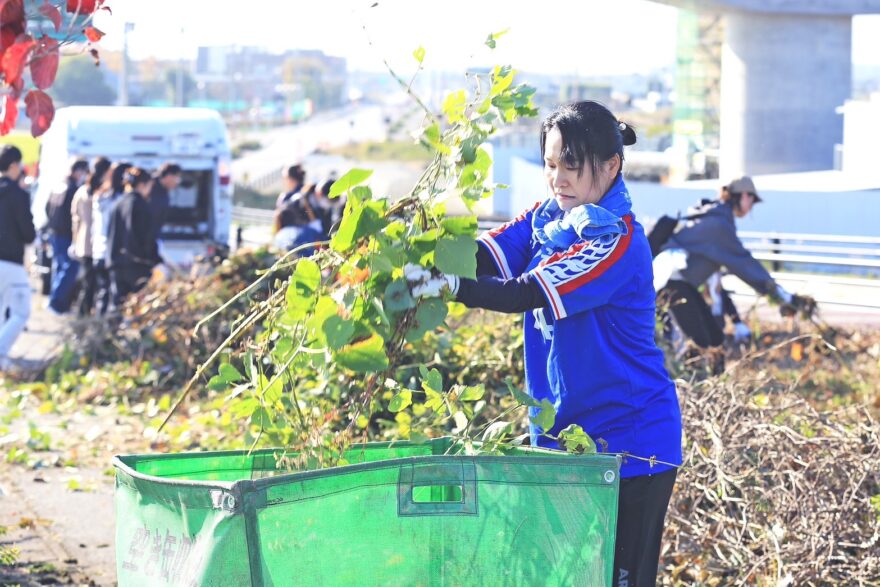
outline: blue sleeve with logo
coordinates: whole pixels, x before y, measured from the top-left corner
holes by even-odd
[[[548,257],[529,273],[542,289],[556,320],[606,304],[625,284],[629,283],[633,267],[621,259],[629,249],[633,234],[632,216],[628,215],[624,217],[628,229],[626,234],[606,235],[589,240],[580,240],[568,249]]]

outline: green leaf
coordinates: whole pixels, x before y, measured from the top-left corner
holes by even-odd
[[[429,388],[425,388],[426,400],[424,403],[425,407],[434,411],[438,412],[445,407],[445,403],[443,399],[443,395],[437,391]]]
[[[509,378],[505,380],[508,390],[517,402],[518,404],[529,407],[536,407],[540,405],[535,399],[515,387]]]
[[[231,385],[225,378],[220,375],[216,375],[211,377],[207,385],[208,389],[215,391],[222,391],[227,389]]]
[[[278,378],[269,386],[269,379],[263,375],[260,375],[259,380],[259,386],[258,390],[267,404],[273,404],[281,398],[283,391],[283,381],[281,377]]]
[[[348,191],[352,188],[363,183],[372,175],[373,171],[369,170],[354,168],[349,171],[333,183],[328,196],[330,199],[335,198]]]
[[[267,410],[262,407],[257,407],[251,415],[251,425],[256,426],[261,428],[265,428],[271,425],[271,418]]]
[[[406,253],[403,247],[399,242],[389,246],[385,246],[376,254],[372,257],[372,264],[374,272],[381,272],[390,273],[396,268],[402,268],[406,262]]]
[[[390,238],[395,240],[399,239],[403,236],[406,231],[406,225],[403,221],[397,220],[387,225],[383,230],[383,233],[387,235]]]
[[[441,222],[441,226],[447,234],[465,236],[467,236],[473,239],[476,233],[478,227],[477,216],[469,215],[471,216],[460,216],[444,218]]]
[[[336,354],[336,360],[342,366],[357,372],[377,372],[386,369],[389,363],[385,350],[383,337],[374,334],[367,339],[347,346]]]
[[[420,373],[422,376],[422,387],[425,391],[432,390],[438,392],[442,392],[443,388],[443,383],[442,376],[438,370],[434,368],[428,370],[424,367],[420,367]]]
[[[288,313],[298,318],[304,317],[313,306],[316,301],[314,295],[318,288],[321,278],[320,267],[312,260],[303,258],[299,260],[286,293],[286,298]]]
[[[541,428],[543,432],[547,433],[552,429],[555,422],[556,415],[555,406],[546,399],[542,399],[540,405],[539,404],[540,410],[535,416],[530,416],[531,421],[537,426]]]
[[[219,371],[219,375],[228,383],[236,382],[242,379],[243,377],[239,371],[232,365],[228,363],[225,363],[220,366]]]
[[[592,454],[597,452],[597,448],[595,443],[591,437],[577,424],[571,424],[559,433],[559,439],[562,446],[569,452]]]
[[[442,105],[442,111],[447,117],[449,123],[453,124],[457,122],[466,120],[464,116],[466,103],[466,95],[463,89],[458,91],[449,93],[446,97]]]
[[[489,171],[492,165],[492,160],[485,149],[479,147],[476,151],[474,161],[463,168],[458,183],[458,187],[463,189],[471,187],[479,187],[481,194],[483,185],[488,179],[489,175]]]
[[[449,154],[451,151],[447,145],[442,140],[442,135],[438,124],[434,123],[424,129],[418,138],[425,145],[432,148],[445,155]]]
[[[412,390],[403,390],[394,396],[390,401],[388,409],[392,412],[399,412],[412,404]]]
[[[282,336],[275,341],[274,349],[272,351],[273,357],[276,362],[284,363],[289,359],[290,355],[293,351],[293,340],[288,336]]]
[[[459,395],[459,400],[464,401],[476,401],[481,400],[485,392],[485,386],[482,384],[472,386],[465,386]]]
[[[363,203],[371,200],[373,196],[372,189],[368,186],[361,185],[353,188],[349,191],[349,198],[355,200],[360,203]]]
[[[489,34],[485,43],[488,47],[492,49],[496,48],[496,40],[507,33],[509,30],[509,28],[498,32]]]
[[[355,325],[351,320],[345,319],[337,315],[334,315],[327,318],[324,322],[321,327],[326,338],[328,347],[332,350],[337,350],[341,348],[351,340],[355,330]]]
[[[435,329],[443,323],[448,312],[448,307],[440,298],[430,298],[432,299],[422,300],[417,309],[412,326],[406,335],[406,340],[410,342],[416,341],[422,338],[426,333]]]
[[[346,252],[361,238],[375,233],[385,227],[388,223],[384,216],[387,202],[383,201],[369,201],[359,205],[352,204],[350,213],[344,216],[339,228],[331,240],[331,247],[340,252]]]
[[[306,323],[309,333],[322,343],[326,342],[322,329],[322,325],[328,318],[337,314],[338,310],[338,304],[332,297],[325,295],[319,297],[310,313]]]
[[[420,46],[415,50],[413,52],[413,56],[420,65],[423,63],[426,52],[422,46]]]
[[[415,300],[413,299],[405,280],[401,279],[397,279],[389,284],[384,293],[383,302],[385,310],[389,312],[402,312],[415,306]]]
[[[438,240],[435,251],[435,266],[443,273],[476,279],[476,261],[477,245],[475,240],[469,236],[458,236],[454,237],[443,237]]]

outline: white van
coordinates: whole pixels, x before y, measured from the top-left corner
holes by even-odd
[[[57,109],[51,128],[42,137],[38,175],[34,192],[33,209],[36,227],[45,224],[45,206],[52,191],[65,180],[73,158],[82,157],[90,160],[101,155],[114,162],[125,161],[152,172],[165,162],[175,162],[183,168],[182,184],[170,194],[170,208],[160,233],[163,257],[181,266],[189,266],[195,256],[213,253],[228,244],[232,210],[231,154],[225,123],[215,110],[196,108],[108,107],[78,106]]]

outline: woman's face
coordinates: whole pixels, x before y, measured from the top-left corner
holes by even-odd
[[[554,127],[546,134],[545,143],[544,172],[549,187],[561,209],[568,211],[577,206],[585,204],[595,204],[603,197],[615,179],[619,166],[619,156],[615,155],[607,161],[600,163],[599,173],[595,175],[587,162],[581,167],[567,167],[561,156],[563,145],[562,135],[558,129]]]
[[[739,206],[733,211],[738,218],[742,218],[749,214],[755,202],[755,195],[745,192],[740,195]]]
[[[282,177],[287,191],[292,191],[299,188],[300,185],[298,181],[288,176],[286,172],[282,172]]]

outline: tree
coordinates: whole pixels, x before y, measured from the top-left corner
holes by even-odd
[[[54,2],[47,0],[38,5],[36,1],[14,0],[0,0],[0,77],[4,92],[0,98],[0,134],[6,134],[14,128],[18,117],[18,103],[23,94],[27,115],[31,120],[31,131],[34,136],[42,135],[49,127],[54,117],[55,108],[52,99],[45,91],[54,83],[59,65],[59,50],[61,46],[75,42],[82,35],[90,45],[100,40],[104,33],[90,25],[94,13],[100,9],[109,9],[102,6],[104,0],[66,0]],[[25,72],[29,69],[32,88],[25,93],[26,85]],[[90,53],[97,62],[98,53],[94,47],[90,47]],[[64,25],[63,9],[68,15],[68,24]],[[37,31],[32,35],[29,30]]]
[[[102,73],[91,59],[87,57],[76,57],[66,60],[59,71],[51,93],[58,101],[65,105],[111,105],[115,102],[116,96],[115,90],[107,84]]]

